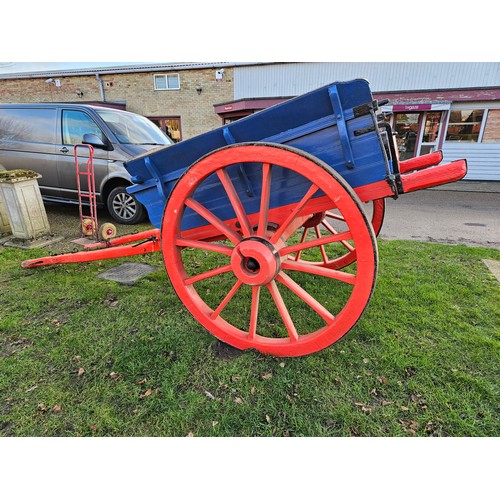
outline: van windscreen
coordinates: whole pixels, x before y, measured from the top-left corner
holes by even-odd
[[[99,110],[98,113],[115,135],[120,143],[124,144],[149,145],[167,145],[173,143],[171,139],[167,136],[155,125],[145,117],[131,113],[108,110]]]

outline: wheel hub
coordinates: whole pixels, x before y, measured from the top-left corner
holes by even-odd
[[[244,283],[248,285],[264,285],[272,281],[280,271],[280,259],[277,251],[272,244],[263,238],[255,237],[251,237],[241,241],[233,250],[231,258],[231,265],[236,276]]]
[[[318,212],[320,213],[316,213],[303,224],[302,227],[307,228],[315,227],[316,226],[321,223],[325,216],[325,212]]]

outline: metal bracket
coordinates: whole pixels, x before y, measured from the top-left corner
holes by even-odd
[[[153,178],[156,179],[156,186],[159,193],[161,195],[167,200],[169,196],[169,191],[167,191],[166,187],[162,181],[161,175],[159,171],[151,160],[147,155],[144,159],[145,165],[148,171]]]
[[[347,169],[354,169],[354,162],[353,155],[347,129],[344,113],[336,85],[332,85],[328,90],[329,95],[337,123],[337,127],[342,147]]]
[[[249,179],[243,164],[239,164],[239,171],[240,177],[242,181],[245,186],[245,191],[249,197],[254,197],[254,193],[251,184],[250,179]],[[228,127],[224,127],[222,131],[223,132],[223,136],[225,140],[228,145],[235,144],[236,142]]]

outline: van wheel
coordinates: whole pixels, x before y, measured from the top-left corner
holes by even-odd
[[[138,202],[135,197],[127,192],[125,186],[118,186],[111,191],[107,199],[107,207],[110,214],[115,220],[121,224],[135,224],[141,222],[146,217],[146,211],[143,205]]]

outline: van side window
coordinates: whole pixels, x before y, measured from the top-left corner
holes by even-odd
[[[11,142],[16,141],[55,144],[56,120],[56,109],[14,109],[4,108],[1,113],[0,118],[0,141]]]
[[[63,139],[63,143],[70,145],[81,144],[83,140],[83,135],[87,133],[92,133],[96,135],[104,142],[106,140],[102,131],[92,119],[92,118],[85,113],[80,111],[67,110],[63,110],[62,121]]]

